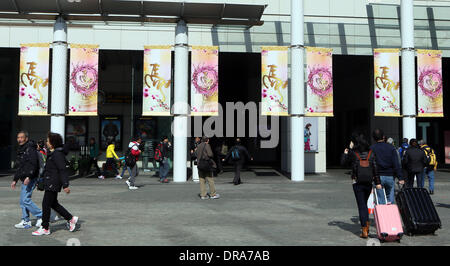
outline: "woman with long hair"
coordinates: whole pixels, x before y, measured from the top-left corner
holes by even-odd
[[[78,221],[78,217],[74,216],[67,211],[63,206],[59,204],[57,197],[62,188],[68,195],[70,192],[68,176],[66,170],[65,155],[63,151],[63,142],[60,134],[49,132],[47,138],[47,146],[49,150],[43,175],[44,177],[44,197],[42,203],[43,216],[42,217],[42,226],[37,230],[31,234],[37,236],[50,234],[49,226],[51,211],[52,209],[64,217],[64,219],[68,221],[68,225],[69,231],[73,232],[75,229]]]
[[[342,156],[341,162],[344,164],[351,164],[351,176],[353,189],[358,208],[360,222],[362,230],[360,237],[363,238],[368,238],[370,225],[369,218],[369,213],[367,203],[375,182],[377,189],[381,189],[381,183],[376,164],[375,155],[370,149],[370,145],[364,136],[361,134],[357,136],[351,141],[354,145],[352,149],[346,148]]]

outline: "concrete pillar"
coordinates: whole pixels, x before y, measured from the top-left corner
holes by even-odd
[[[187,168],[186,164],[187,160],[187,127],[189,111],[188,104],[188,100],[189,62],[188,29],[186,23],[181,19],[176,26],[175,47],[175,63],[174,72],[175,76],[174,91],[174,100],[175,102],[173,108],[174,120],[173,124],[174,146],[173,152],[174,156],[173,169],[173,182],[187,182]]]
[[[303,135],[304,113],[305,106],[304,99],[305,92],[304,89],[304,21],[303,0],[291,0],[291,96],[290,100],[291,116],[291,128],[290,132],[291,136],[291,181],[304,181],[304,140]]]
[[[414,23],[413,4],[413,0],[401,0],[401,37],[402,47],[401,58],[402,70],[401,85],[402,93],[403,137],[409,139],[416,138],[416,104],[415,63],[414,34]]]
[[[52,132],[60,134],[64,140],[65,132],[65,124],[66,102],[67,69],[67,52],[68,48],[67,41],[67,26],[65,20],[59,16],[54,25],[54,34],[52,48],[53,48],[52,55],[52,68],[51,91],[51,123],[50,127]]]

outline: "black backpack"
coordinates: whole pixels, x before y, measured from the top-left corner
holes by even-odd
[[[369,161],[372,151],[373,150],[370,150],[366,159],[362,160],[359,154],[360,153],[355,152],[356,157],[357,157],[359,162],[357,166],[357,173],[356,179],[357,183],[364,184],[371,184],[373,181],[373,167],[370,163]]]
[[[136,144],[135,143],[132,147],[128,148],[125,154],[125,162],[126,166],[133,168],[136,164],[136,157],[133,155],[132,155],[131,151]]]

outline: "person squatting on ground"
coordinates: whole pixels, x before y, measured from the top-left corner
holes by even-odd
[[[434,193],[434,188],[435,170],[437,169],[437,165],[438,163],[436,159],[436,155],[433,149],[429,146],[428,146],[424,140],[420,140],[418,144],[419,144],[421,149],[425,152],[426,156],[429,157],[429,162],[426,166],[422,174],[421,179],[421,187],[424,188],[425,186],[425,178],[428,177],[429,183],[429,192],[432,196]]]
[[[89,147],[89,155],[90,159],[89,163],[88,172],[89,172],[93,164],[96,170],[96,176],[97,176],[101,175],[101,171],[99,167],[98,168],[98,163],[99,149],[98,145],[97,145],[94,137],[93,136],[90,140]]]
[[[169,182],[167,178],[168,175],[170,170],[169,159],[169,152],[172,148],[172,146],[168,139],[168,137],[164,136],[161,142],[158,146],[159,150],[161,153],[161,159],[159,163],[159,170],[160,182],[163,183],[167,183]]]
[[[124,167],[131,169],[131,171],[130,176],[126,182],[130,190],[135,190],[139,188],[135,186],[135,180],[139,173],[137,162],[141,153],[140,146],[142,142],[142,140],[139,136],[135,139],[136,140],[129,143],[127,153],[125,156],[125,163]]]
[[[369,229],[370,225],[369,218],[369,213],[367,203],[373,188],[373,184],[375,183],[377,189],[382,189],[380,177],[377,170],[376,157],[372,150],[369,149],[369,144],[363,135],[359,135],[355,141],[356,145],[352,149],[346,148],[341,158],[341,165],[351,165],[351,172],[352,184],[358,208],[360,222],[362,230],[360,237],[363,238],[367,238],[369,234]]]
[[[20,131],[17,136],[17,141],[19,146],[17,151],[17,155],[15,163],[15,167],[17,169],[10,187],[14,190],[18,181],[22,181],[20,197],[20,206],[22,210],[22,219],[20,223],[15,225],[15,228],[20,229],[28,229],[32,227],[30,219],[30,213],[37,218],[36,227],[40,227],[42,222],[42,212],[32,200],[32,193],[38,180],[39,169],[38,152],[36,149],[36,144],[29,139],[28,133],[24,131]]]
[[[238,185],[242,183],[241,180],[240,174],[243,167],[247,159],[248,160],[253,160],[253,159],[249,154],[247,149],[241,144],[241,139],[237,138],[234,146],[229,150],[227,155],[226,156],[223,160],[223,161],[227,161],[231,158],[232,162],[234,166],[234,171],[235,175],[233,181],[233,185]]]
[[[404,176],[403,178],[401,167],[398,160],[398,154],[396,150],[392,145],[385,142],[385,137],[383,131],[380,129],[375,129],[373,132],[373,139],[377,142],[369,148],[375,153],[375,156],[378,172],[380,176],[381,184],[385,189],[387,198],[390,203],[395,204],[395,181],[394,177],[398,178],[400,184],[404,184]],[[377,189],[376,193],[379,200],[379,204],[386,204],[383,191],[381,189]]]
[[[63,142],[60,134],[49,132],[47,139],[47,146],[49,149],[49,153],[47,159],[43,176],[44,176],[44,195],[42,203],[43,216],[42,217],[42,226],[31,234],[35,236],[46,235],[50,235],[49,223],[50,221],[51,209],[55,210],[58,213],[68,222],[67,224],[69,231],[73,232],[75,229],[78,221],[78,217],[74,216],[67,211],[63,206],[59,204],[57,197],[59,192],[61,192],[61,188],[68,194],[70,193],[69,180],[66,170],[65,155],[63,151]]]
[[[417,183],[417,187],[421,186],[422,182],[421,178],[425,167],[428,163],[427,157],[424,151],[421,150],[416,139],[410,139],[409,147],[403,157],[402,163],[408,174],[407,179],[406,187],[414,187],[414,177],[416,177]]]
[[[213,159],[214,155],[210,146],[208,137],[202,137],[202,143],[198,145],[198,146],[195,152],[199,174],[200,192],[200,197],[202,200],[211,198],[212,199],[217,199],[221,196],[216,192],[213,175],[213,172],[216,167],[216,164]],[[210,192],[208,197],[206,187],[206,180],[209,185],[209,190]]]
[[[106,173],[109,167],[110,166],[116,176],[115,178],[117,179],[121,179],[123,178],[119,175],[119,171],[117,169],[117,165],[115,159],[117,159],[118,161],[119,158],[115,152],[115,146],[113,141],[112,140],[108,140],[107,142],[106,161],[105,168],[101,176],[98,177],[101,179],[105,179]]]

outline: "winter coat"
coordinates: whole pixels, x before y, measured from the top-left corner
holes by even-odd
[[[250,160],[251,158],[249,154],[247,149],[244,146],[240,145],[236,145],[229,149],[229,150],[225,158],[225,161],[228,161],[230,157],[231,159],[232,153],[232,152],[234,149],[238,149],[239,155],[239,160],[234,160],[231,162],[235,163],[244,164],[246,160]]]
[[[66,162],[65,155],[62,148],[58,148],[49,153],[46,162],[44,173],[44,190],[47,191],[60,192],[62,188],[67,188],[69,185],[69,180],[68,175],[66,169]]]
[[[36,144],[31,140],[20,146],[17,151],[17,155],[15,163],[15,168],[17,168],[16,172],[14,176],[14,181],[16,182],[19,180],[24,181],[28,176],[31,180],[37,178],[39,169],[39,163],[37,153]]]
[[[423,172],[424,168],[428,164],[428,160],[424,151],[414,146],[410,146],[404,155],[402,163],[405,169],[410,173],[419,173]]]
[[[341,165],[345,166],[346,165],[350,164],[351,168],[351,177],[353,180],[357,180],[358,176],[357,176],[359,164],[360,162],[358,158],[353,150],[349,150],[348,154],[343,153],[341,157]],[[379,176],[376,160],[376,156],[374,152],[372,152],[370,157],[369,159],[369,163],[371,166],[373,170],[373,181],[376,185],[380,185],[381,184],[380,175]],[[359,153],[361,160],[366,160],[368,155],[368,152],[361,152],[363,153]]]

